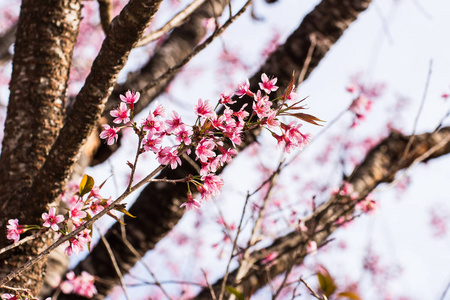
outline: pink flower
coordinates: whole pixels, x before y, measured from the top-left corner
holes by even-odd
[[[210,101],[208,100],[203,101],[202,99],[199,99],[197,105],[195,105],[194,110],[197,115],[200,116],[207,118],[214,117],[214,112],[210,104]]]
[[[191,137],[193,133],[192,130],[188,129],[186,129],[184,125],[182,125],[175,130],[176,140],[179,143],[183,143],[186,145],[190,145],[191,143]]]
[[[140,93],[135,91],[132,91],[132,92],[128,90],[125,94],[125,96],[121,95],[120,94],[120,99],[127,104],[132,111],[134,108],[134,104],[138,101],[140,97]]]
[[[210,192],[212,196],[216,196],[216,195],[220,194],[220,190],[223,184],[223,179],[216,175],[210,174],[201,177],[202,181],[204,181],[204,185],[203,186],[206,190]]]
[[[171,151],[171,147],[166,146],[168,147],[163,148],[158,154],[158,162],[162,165],[166,165],[170,164],[171,168],[174,169],[179,165],[181,165],[181,160],[178,156],[178,152],[177,150]]]
[[[155,105],[156,106],[153,112],[153,114],[155,117],[159,116],[164,117],[166,116],[165,109],[162,105],[158,103],[158,100],[157,102],[156,100]]]
[[[188,197],[187,201],[180,205],[180,208],[185,207],[186,209],[187,210],[198,209],[200,206],[199,202],[193,198],[192,194],[189,193],[187,199]]]
[[[263,259],[262,264],[267,264],[271,262],[278,257],[279,253],[275,251],[269,254]]]
[[[306,250],[307,253],[310,254],[316,254],[317,252],[317,243],[314,241],[312,241],[310,240],[307,245]]]
[[[125,103],[122,102],[117,109],[111,111],[110,114],[112,117],[116,117],[115,118],[113,121],[114,123],[119,124],[122,122],[126,124],[127,123],[130,121],[130,114],[128,109]]]
[[[73,238],[68,241],[69,244],[64,251],[65,254],[66,252],[66,255],[71,256],[73,253],[74,252],[77,254],[83,250],[84,248],[84,244],[76,238]]]
[[[239,121],[243,122],[249,115],[249,114],[245,109],[245,108],[247,105],[248,104],[244,104],[238,112],[234,112],[234,114],[238,119]]]
[[[275,91],[279,88],[276,86],[275,85],[277,81],[277,78],[269,78],[264,72],[261,76],[261,78],[262,82],[259,83],[259,87],[263,90],[268,94],[269,94],[273,91]]]
[[[51,207],[48,214],[43,212],[42,217],[45,222],[43,224],[44,227],[51,227],[54,231],[58,231],[59,229],[58,225],[56,224],[63,222],[65,218],[64,217],[62,214],[56,215],[56,209],[55,207]]]
[[[229,104],[233,104],[237,102],[232,100],[233,93],[229,93],[229,94],[222,93],[220,96],[220,98],[219,103],[224,105]]]
[[[73,270],[66,275],[67,280],[60,284],[60,288],[63,293],[68,294],[72,293],[89,298],[92,298],[97,292],[96,288],[94,284],[96,278],[87,272],[83,271],[81,275],[76,277]]]
[[[214,151],[213,151],[216,145],[213,141],[205,139],[202,139],[197,146],[195,152],[198,160],[199,158],[202,163],[207,162],[210,157],[214,157],[215,155]]]
[[[360,209],[362,212],[367,213],[373,213],[379,206],[379,205],[373,198],[371,194],[369,194],[366,198],[361,201],[357,203],[356,207]]]
[[[20,240],[20,234],[24,233],[27,230],[25,230],[23,225],[19,225],[19,223],[18,219],[9,219],[8,221],[9,225],[5,226],[7,227],[7,239],[12,240],[16,243]]]
[[[87,198],[93,198],[91,197],[98,199],[102,199],[102,196],[100,194],[100,190],[98,186],[94,186],[91,190],[89,194],[89,197]]]
[[[107,124],[103,125],[102,125],[104,129],[100,134],[100,138],[105,139],[107,139],[107,144],[110,145],[117,141],[118,137],[118,135],[117,133],[119,132],[120,128],[112,127],[112,128]]]
[[[14,300],[18,300],[20,299],[19,296],[11,294],[5,294],[7,293],[1,295],[1,299]]]
[[[77,224],[81,223],[81,219],[85,218],[86,216],[86,212],[82,210],[84,205],[82,202],[78,202],[70,208],[69,215],[69,216],[75,224]]]
[[[159,134],[164,132],[165,128],[164,129],[164,124],[162,121],[156,120],[155,116],[151,113],[150,113],[145,120],[142,120],[141,125],[143,125],[143,129],[147,131],[148,131],[148,133],[152,135],[155,134]]]
[[[172,112],[172,119],[169,119],[165,121],[165,122],[168,127],[167,129],[166,129],[168,133],[171,133],[176,130],[179,126],[183,125],[181,118],[177,112],[173,111]]]
[[[163,137],[150,134],[148,134],[146,138],[143,141],[143,146],[145,151],[147,151],[151,150],[155,153],[159,152],[161,148],[160,144],[162,143],[163,139]]]
[[[270,106],[272,105],[272,102],[270,101],[268,96],[263,96],[261,95],[261,91],[258,91],[254,98],[256,102],[254,102],[252,107],[255,114],[261,119],[265,117],[267,117],[271,110]]]
[[[238,87],[235,93],[236,96],[240,96],[238,97],[241,98],[245,95],[247,95],[251,97],[253,97],[254,93],[250,91],[249,86],[249,81],[247,78],[245,83],[238,85]]]

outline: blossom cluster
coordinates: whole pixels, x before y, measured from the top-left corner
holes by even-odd
[[[89,298],[92,298],[96,293],[97,295],[97,290],[94,284],[95,280],[94,276],[85,271],[82,272],[80,276],[75,276],[75,273],[72,271],[66,274],[66,278],[68,279],[60,284],[60,288],[63,293],[68,294],[72,293]]]
[[[356,95],[349,107],[348,110],[354,113],[354,117],[353,122],[351,126],[353,128],[358,126],[361,122],[365,120],[367,114],[371,111],[372,107],[373,100],[380,96],[384,88],[384,84],[375,84],[369,85],[362,82],[361,79],[356,76],[352,79],[352,83],[346,88],[347,92],[351,93]]]
[[[7,238],[16,243],[20,240],[20,234],[32,229],[39,230],[50,230],[56,232],[60,237],[68,235],[74,230],[82,225],[89,219],[104,209],[111,203],[111,199],[103,199],[99,192],[101,187],[95,186],[92,177],[85,175],[82,180],[80,185],[71,184],[68,188],[69,192],[63,194],[62,199],[65,203],[67,207],[67,211],[64,215],[58,214],[55,207],[50,207],[50,209],[42,214],[42,225],[19,225],[18,219],[9,219],[7,227]],[[88,274],[84,274],[76,278],[68,274],[69,283],[65,283],[64,287],[61,288],[63,292],[69,291],[83,296],[92,297],[96,292],[93,282],[93,277]],[[90,244],[92,236],[91,230],[86,228],[66,242],[65,253],[70,256],[75,252],[77,254]],[[127,213],[123,208],[121,210]],[[71,290],[68,286],[72,286]]]
[[[122,128],[131,127],[140,138],[140,153],[153,152],[161,165],[169,165],[173,170],[181,164],[180,155],[184,153],[190,154],[193,150],[196,159],[202,165],[199,174],[191,176],[188,182],[189,191],[187,201],[180,206],[187,209],[198,208],[201,202],[206,201],[219,194],[223,181],[215,172],[225,164],[230,162],[237,153],[236,146],[241,144],[244,131],[261,126],[269,130],[276,139],[279,147],[283,147],[284,151],[289,153],[295,148],[301,148],[310,141],[310,136],[300,131],[301,124],[293,121],[288,124],[283,123],[278,117],[283,116],[291,116],[315,124],[318,119],[310,115],[291,112],[305,107],[295,106],[303,100],[291,105],[285,104],[289,100],[293,100],[297,97],[292,80],[284,96],[270,100],[270,94],[280,88],[276,85],[277,79],[262,73],[259,89],[255,92],[251,91],[249,81],[239,84],[235,93],[222,93],[218,102],[214,107],[209,100],[198,99],[197,104],[193,107],[197,118],[194,125],[189,125],[184,123],[178,113],[173,110],[168,118],[165,109],[161,104],[157,104],[144,120],[137,122],[133,118],[134,106],[140,97],[140,92],[129,91],[119,97],[122,101],[118,107],[110,112],[115,124],[123,124],[119,127],[115,127],[105,124],[100,136],[109,146],[117,141],[119,132]],[[252,115],[246,109],[247,103],[243,103],[239,110],[233,110],[230,106],[246,95],[253,98],[252,109]],[[190,185],[194,185],[200,195],[199,200],[194,199],[190,190]],[[168,147],[166,137],[173,136],[177,144]],[[220,104],[223,112],[219,114],[216,111]],[[278,128],[282,133],[275,133]]]

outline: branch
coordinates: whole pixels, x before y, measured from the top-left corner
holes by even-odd
[[[145,29],[158,9],[161,1],[143,0],[131,0],[111,24],[109,32],[94,63],[83,87],[77,96],[74,105],[67,118],[66,122],[52,148],[32,187],[31,199],[46,199],[49,203],[57,198],[65,184],[76,161],[81,148],[100,118],[108,98],[117,79],[118,74],[125,64],[130,52],[142,35]]]
[[[312,35],[316,36],[316,45],[310,59],[307,69],[304,73],[306,78],[317,65],[332,45],[342,35],[345,30],[369,4],[370,0],[350,1],[325,0],[307,15],[300,26],[277,51],[271,55],[264,66],[251,78],[252,86],[256,86],[263,72],[277,75],[279,86],[288,86],[291,79],[293,68],[299,74],[308,55],[311,44],[308,37]],[[186,200],[187,190],[185,185],[173,185],[163,182],[150,184],[143,190],[129,211],[138,218],[132,219],[125,216],[126,228],[126,235],[135,249],[142,255],[153,248],[173,227],[183,215],[184,211],[178,208]],[[118,282],[110,265],[105,260],[105,250],[99,244],[76,268],[76,273],[86,270],[92,274],[103,278],[107,278],[109,283],[95,283],[100,294],[105,294]],[[115,256],[122,263],[120,267],[123,274],[127,273],[138,260],[123,244],[114,233],[120,231],[120,224],[115,224],[106,235]],[[172,179],[183,178],[196,170],[184,160],[182,166],[173,171],[165,169],[158,177]],[[255,140],[257,132],[246,136],[243,142],[243,149]],[[155,73],[155,78],[160,75]]]
[[[120,100],[119,95],[124,93],[128,90],[142,90],[146,85],[167,72],[186,58],[206,35],[206,29],[202,25],[204,20],[214,17],[214,12],[221,15],[228,0],[209,0],[204,3],[194,12],[189,17],[188,21],[179,27],[175,28],[161,46],[155,50],[155,54],[151,58],[138,72],[129,74],[125,84],[116,86],[109,99],[103,116],[111,127],[113,124],[109,111],[119,105]],[[158,96],[159,96],[176,75],[176,73],[172,73],[169,77],[158,82],[153,88],[141,93],[141,97],[135,108],[136,114],[147,108],[150,103]],[[118,148],[118,144],[109,146],[104,143],[100,143],[93,160],[93,165],[101,163],[107,160],[111,154],[115,152]],[[98,140],[98,136],[94,137]]]
[[[306,254],[306,246],[309,241],[314,241],[319,245],[324,244],[333,232],[340,226],[335,222],[341,217],[351,216],[358,199],[351,201],[347,196],[333,195],[327,202],[319,206],[313,214],[305,219],[305,225],[315,230],[306,233],[300,232],[292,232],[282,237],[277,238],[270,246],[253,252],[250,259],[245,263],[253,262],[247,273],[238,283],[233,284],[237,274],[236,270],[230,274],[227,284],[235,288],[243,294],[245,298],[249,297],[257,290],[266,285],[268,281],[292,267],[292,263],[301,264]],[[450,127],[446,127],[435,133],[427,133],[415,136],[415,140],[411,146],[407,160],[393,170],[393,166],[403,154],[410,138],[399,133],[393,133],[371,150],[365,159],[354,171],[349,180],[355,191],[364,197],[375,189],[379,184],[392,181],[396,172],[409,166],[427,153],[428,157],[424,161],[443,156],[450,153]],[[267,254],[274,252],[279,253],[278,257],[266,264],[262,263]],[[210,291],[205,289],[194,299],[208,299]],[[212,286],[215,292],[219,291],[222,284],[221,279]]]
[[[159,29],[145,36],[141,39],[137,45],[137,47],[141,47],[159,38],[181,24],[184,21],[197,9],[207,0],[195,0],[184,9],[184,10],[180,12],[176,15],[163,26]]]

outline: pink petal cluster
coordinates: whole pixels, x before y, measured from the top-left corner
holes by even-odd
[[[20,240],[20,234],[24,233],[25,231],[24,227],[23,225],[19,225],[19,223],[18,219],[10,219],[9,221],[8,219],[7,232],[7,239],[12,240],[16,243]]]
[[[120,99],[129,106],[129,107],[132,111],[134,108],[134,104],[138,101],[140,97],[140,93],[135,91],[128,91],[124,94],[126,95],[120,95]]]
[[[277,85],[276,87],[275,85],[277,81],[277,78],[269,78],[264,72],[261,76],[261,81],[263,81],[259,83],[259,87],[263,90],[268,94],[269,94],[273,91],[279,90],[278,89]]]
[[[74,272],[72,271],[66,274],[66,278],[68,279],[60,284],[60,288],[63,293],[68,294],[72,293],[89,298],[92,298],[97,292],[96,288],[94,284],[95,280],[94,276],[85,271],[82,272],[80,276],[75,276]]]
[[[105,125],[102,125],[104,129],[100,134],[100,138],[105,139],[107,140],[107,144],[110,145],[117,141],[118,137],[118,133],[120,129],[115,127],[111,127],[107,124],[103,124]]]
[[[42,217],[45,222],[43,224],[44,227],[49,227],[53,229],[55,231],[59,231],[59,226],[57,225],[65,220],[64,216],[60,214],[58,215],[56,215],[56,209],[55,207],[51,207],[48,214],[43,212]]]

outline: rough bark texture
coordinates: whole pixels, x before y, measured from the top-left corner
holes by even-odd
[[[280,86],[287,86],[295,69],[298,77],[302,69],[311,47],[310,36],[316,36],[316,46],[312,54],[311,61],[306,67],[305,78],[309,75],[330,48],[339,38],[352,21],[356,19],[359,13],[368,7],[370,1],[336,1],[324,0],[309,14],[305,18],[299,27],[277,51],[273,53],[259,72],[251,78],[254,88],[260,79],[260,74],[264,72],[276,75]],[[175,193],[168,192],[162,195],[155,201],[155,194],[160,189],[151,184],[143,190],[131,209],[140,215],[135,219],[125,218],[127,235],[141,236],[141,240],[135,239],[131,243],[141,254],[149,250],[163,237],[171,230],[172,226],[176,224],[183,214],[178,207],[186,199],[180,200],[182,196],[187,197],[183,186],[169,189]],[[78,272],[89,265],[89,270],[93,270],[102,269],[102,273],[109,274],[115,274],[111,265],[100,261],[97,257],[105,257],[109,255],[100,248],[94,250],[96,259],[91,252],[86,259],[87,263],[83,262],[77,268]],[[117,244],[115,251],[116,259],[127,264],[123,271],[129,270],[138,258],[122,257],[129,252],[123,244]],[[114,280],[107,282],[111,286],[105,289],[102,282],[102,289],[107,290],[118,283],[117,276],[112,275]],[[249,145],[256,137],[251,134],[246,137],[245,146]],[[113,237],[113,230],[117,230],[119,226],[115,225],[108,234],[108,238]],[[147,218],[150,212],[154,217],[150,223],[141,218]],[[170,172],[163,175],[173,178]],[[181,169],[189,165],[184,162]],[[109,271],[103,269],[109,267]]]
[[[10,85],[10,97],[5,125],[5,133],[0,160],[0,224],[2,229],[8,218],[19,218],[22,224],[36,224],[39,217],[48,202],[42,199],[32,202],[25,195],[37,173],[43,164],[58,133],[63,124],[69,71],[73,49],[78,31],[81,13],[81,0],[52,0],[40,1],[38,6],[35,1],[22,1],[21,12],[18,23],[12,78]],[[7,259],[3,256],[0,262],[0,274],[6,273],[38,253],[49,239],[44,237],[9,254]],[[40,288],[42,275],[44,271],[42,262],[10,285],[21,285],[36,291]],[[4,235],[0,235],[0,246],[2,247],[9,243]]]
[[[246,274],[239,281],[235,281],[237,271],[231,272],[226,285],[232,286],[244,295],[245,299],[249,298],[254,292],[263,287],[276,276],[288,271],[291,267],[302,263],[304,258],[307,254],[306,249],[308,241],[315,241],[319,246],[327,241],[332,233],[338,228],[337,221],[339,217],[352,216],[356,202],[345,196],[333,195],[327,202],[319,206],[313,214],[305,220],[305,224],[310,229],[307,233],[295,231],[277,239],[269,246],[254,252],[250,255],[250,259],[245,262],[248,266]],[[433,134],[427,133],[416,136],[409,153],[403,161],[399,162],[403,156],[410,137],[394,132],[370,151],[363,162],[357,167],[349,178],[349,182],[360,195],[364,197],[375,189],[379,184],[392,181],[397,171],[401,169],[410,167],[415,160],[434,147],[437,147],[424,161],[442,156],[450,153],[450,127],[446,127]],[[194,299],[211,299],[210,289],[205,289]],[[262,261],[271,253],[278,253],[277,257],[268,264]],[[220,280],[212,285],[217,297],[220,292],[222,283]]]
[[[48,1],[48,8],[32,1],[24,2],[19,24],[11,89],[11,97],[6,125],[0,172],[2,197],[9,196],[1,204],[0,220],[4,226],[7,218],[18,216],[23,224],[36,224],[47,204],[52,202],[57,198],[67,179],[83,143],[100,117],[120,71],[126,62],[130,51],[137,42],[153,16],[157,11],[162,0],[130,1],[110,27],[110,33],[105,40],[83,88],[79,94],[70,115],[66,118],[64,126],[60,131],[64,115],[65,92],[71,49],[68,50],[64,26],[77,30],[78,26],[80,3],[67,1]],[[33,252],[27,256],[11,253],[2,261],[4,273],[28,260],[28,256],[35,256],[42,248],[38,240],[30,245]],[[17,280],[22,286],[33,287],[33,291],[38,291],[42,282],[43,263],[33,267],[33,272],[42,271],[32,281],[23,276]],[[15,206],[8,205],[8,199],[23,199],[20,214],[14,212]],[[38,44],[55,38],[62,49],[52,47],[48,44]],[[41,30],[41,35],[32,35],[35,30]],[[31,34],[33,42],[37,43],[37,48],[27,37]],[[48,22],[41,25],[40,17]],[[16,190],[14,196],[6,191]],[[76,11],[75,15],[70,13],[69,8]],[[57,61],[64,61],[68,66],[62,65]],[[68,8],[62,9],[63,4],[58,2],[63,2]],[[25,98],[32,101],[19,101]],[[37,86],[26,85],[30,82]],[[21,263],[14,263],[16,258]],[[23,130],[17,132],[18,127]],[[36,19],[40,22],[33,23]]]
[[[85,84],[78,95],[62,129],[45,162],[32,186],[33,194],[29,196],[33,198],[55,199],[60,193],[68,178],[83,145],[101,116],[107,100],[117,80],[118,74],[127,61],[129,53],[140,37],[159,7],[161,1],[141,0],[135,0],[128,3],[117,18],[113,20],[99,54],[94,62]]]

